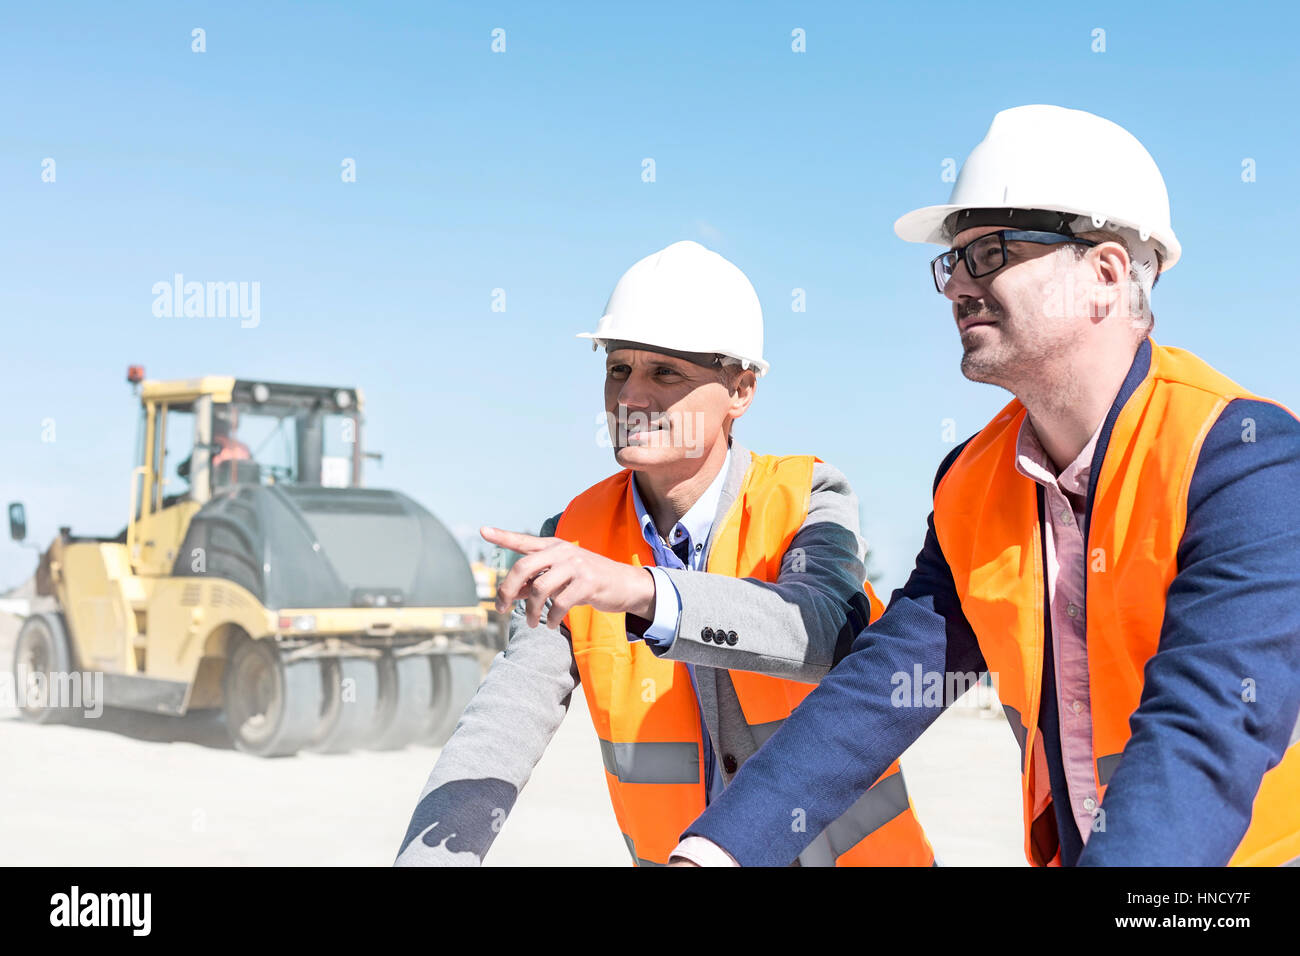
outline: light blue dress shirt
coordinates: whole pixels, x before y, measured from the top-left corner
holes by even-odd
[[[680,595],[662,568],[684,567],[672,546],[677,545],[684,539],[689,547],[689,569],[702,570],[704,551],[729,469],[732,453],[728,450],[720,471],[701,497],[673,527],[666,542],[659,535],[633,480],[632,484],[634,504],[644,538],[651,547],[657,567],[648,568],[655,580],[656,602],[654,617],[644,636],[647,644],[660,651],[668,649],[675,638],[680,612]],[[630,633],[628,639],[641,639]]]
[[[661,650],[669,648],[675,638],[681,608],[680,595],[662,568],[681,568],[685,566],[672,547],[685,540],[688,544],[689,569],[702,570],[704,551],[729,469],[732,454],[729,449],[720,471],[703,495],[674,526],[666,543],[660,536],[640,497],[635,480],[632,484],[635,510],[645,539],[650,546],[657,566],[648,569],[655,579],[656,603],[654,618],[643,637],[648,646]],[[711,802],[722,791],[722,777],[707,725],[700,710],[700,718],[705,752],[706,782],[706,802]],[[699,695],[694,666],[688,662],[687,666],[699,710]],[[629,632],[628,641],[641,639]]]

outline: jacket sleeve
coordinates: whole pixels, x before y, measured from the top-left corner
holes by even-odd
[[[552,630],[544,625],[529,628],[521,604],[517,604],[511,615],[507,648],[494,659],[488,674],[462,714],[452,737],[443,748],[421,793],[395,861],[396,866],[478,866],[563,719],[579,679],[566,629]],[[558,515],[542,525],[541,536],[552,536]]]
[[[1185,528],[1178,551],[1178,569],[1167,595],[1165,616],[1158,648],[1145,667],[1142,700],[1130,720],[1131,735],[1103,799],[1103,812],[1081,855],[1079,865],[1225,865],[1248,827],[1261,778],[1296,741],[1300,708],[1300,456],[1300,423],[1281,407],[1258,401],[1237,400],[1229,404],[1206,438],[1190,484]]]
[[[870,620],[870,606],[862,584],[866,579],[859,533],[858,501],[843,473],[820,461],[814,465],[807,518],[787,547],[776,582],[678,569],[662,569],[681,599],[675,638],[665,650],[651,645],[657,656],[705,666],[756,672],[811,683],[819,681],[848,650],[853,638]],[[705,633],[735,634],[735,643],[704,640]]]
[[[949,568],[938,543],[932,514],[925,542],[907,584],[894,594],[883,617],[857,635],[850,651],[753,757],[744,763],[734,780],[684,834],[706,837],[726,850],[742,865],[788,865],[826,826],[846,811],[941,712],[947,701],[931,706],[915,706],[912,693],[900,693],[919,667],[923,673],[978,673],[986,669],[974,635],[961,610]],[[940,476],[961,451],[961,446],[945,460]]]

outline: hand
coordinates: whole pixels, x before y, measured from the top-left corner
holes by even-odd
[[[556,537],[540,537],[484,526],[479,531],[485,540],[523,555],[499,584],[496,596],[496,610],[504,614],[516,600],[525,600],[528,626],[538,627],[547,599],[552,601],[547,625],[556,630],[571,607],[588,605],[599,611],[631,613],[646,619],[653,619],[655,606],[654,578],[647,569],[617,562]]]

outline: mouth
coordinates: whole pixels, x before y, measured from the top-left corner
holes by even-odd
[[[959,321],[959,333],[963,335],[973,328],[980,326],[987,326],[996,325],[998,320],[988,317],[975,316]]]
[[[650,436],[656,433],[668,431],[666,427],[654,425],[628,430],[625,434],[628,443],[643,443],[652,440]]]

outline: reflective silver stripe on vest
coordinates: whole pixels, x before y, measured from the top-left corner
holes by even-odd
[[[1019,712],[1009,705],[1002,704],[1020,748],[1022,755],[1021,767],[1023,772],[1026,765],[1026,744],[1028,733],[1027,729]]]
[[[1288,747],[1300,742],[1300,718],[1298,718],[1297,722],[1292,731]]]
[[[907,791],[902,773],[897,771],[876,783],[841,816],[831,823],[798,857],[801,866],[834,866],[837,858],[849,850],[871,833],[909,808]]]
[[[639,866],[654,867],[667,865],[652,861],[646,860],[639,857],[636,852],[634,842],[628,834],[624,833],[622,834],[629,852],[634,860],[635,865]]]
[[[700,782],[699,746],[693,742],[612,742],[601,739],[600,746],[605,769],[624,783],[645,784],[694,784]]]
[[[1117,753],[1101,756],[1096,759],[1098,780],[1101,786],[1106,786],[1118,765],[1123,753]]]

